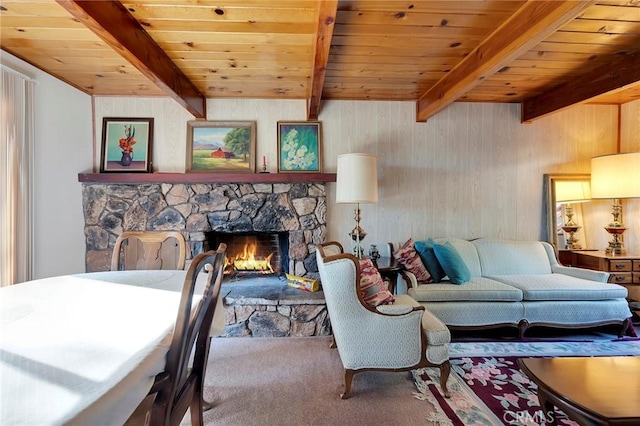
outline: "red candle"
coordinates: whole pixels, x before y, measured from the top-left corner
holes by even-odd
[[[263,166],[266,166],[266,156],[263,156]]]

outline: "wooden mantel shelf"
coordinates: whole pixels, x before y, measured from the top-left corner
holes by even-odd
[[[78,173],[78,182],[95,183],[290,183],[313,182],[336,182],[336,173],[220,173],[160,173]]]

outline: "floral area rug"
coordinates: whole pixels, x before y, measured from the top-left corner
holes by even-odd
[[[455,342],[449,344],[450,358],[494,356],[608,356],[640,356],[640,340],[634,339],[627,340],[612,340],[573,342],[554,341],[550,342]]]
[[[553,415],[558,425],[579,425],[557,410],[552,413],[545,413],[540,406],[537,396],[537,387],[519,368],[517,362],[518,357],[569,356],[603,356],[640,355],[640,341],[614,341],[612,342],[488,342],[456,343],[450,344],[451,373],[448,382],[451,398],[447,399],[442,396],[439,384],[439,370],[435,368],[425,368],[412,371],[417,390],[413,397],[431,402],[436,409],[427,420],[443,426],[496,425],[524,425],[528,426],[549,424]]]

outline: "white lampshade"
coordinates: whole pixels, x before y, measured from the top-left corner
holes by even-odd
[[[338,156],[337,163],[336,203],[376,203],[378,199],[377,164],[377,158],[373,155],[361,153],[351,153]]]
[[[591,199],[590,186],[589,181],[557,181],[555,184],[555,198],[557,203],[569,203],[584,202]]]
[[[601,199],[615,199],[636,198],[640,197],[640,152],[632,152],[630,153],[615,154],[595,157],[591,159],[591,190],[592,198]]]

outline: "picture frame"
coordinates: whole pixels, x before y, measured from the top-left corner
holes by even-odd
[[[315,121],[278,121],[278,133],[277,137],[278,147],[278,172],[316,172],[320,173],[322,170],[322,133],[321,122]]]
[[[100,172],[132,173],[130,172],[152,173],[152,155],[154,124],[154,118],[137,118],[103,117],[102,130]]]
[[[195,120],[187,122],[187,143],[186,172],[231,173],[255,173],[256,165],[256,121],[212,121]]]

